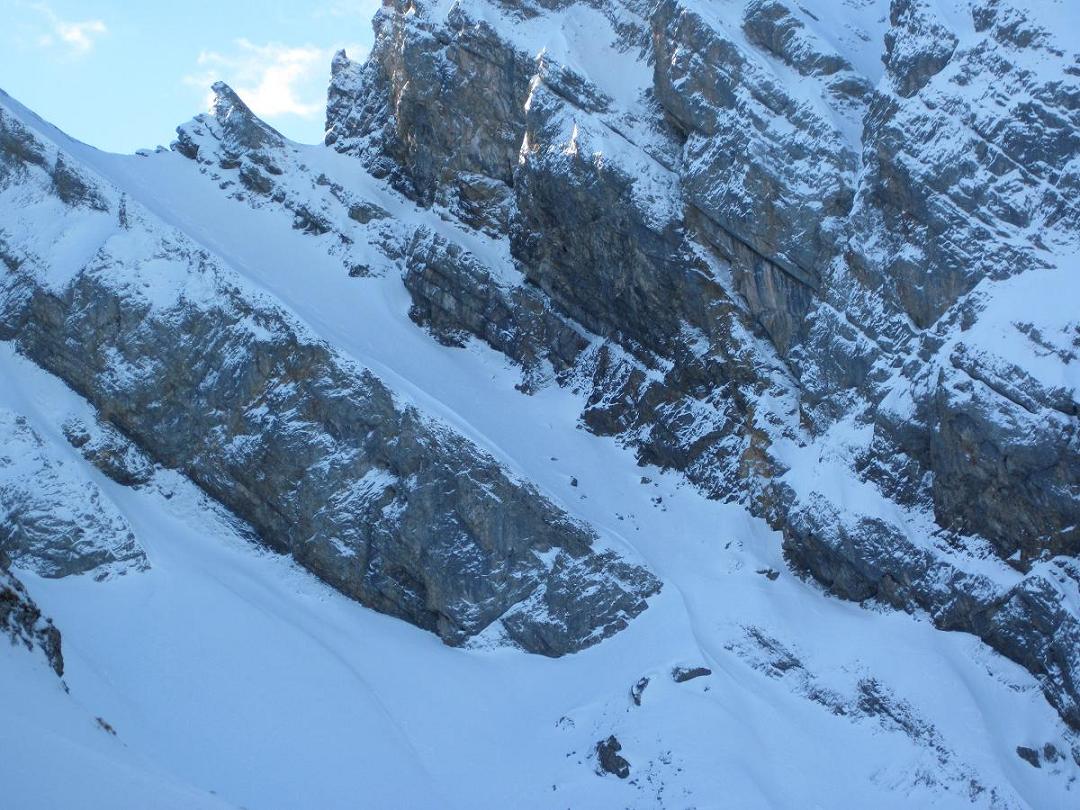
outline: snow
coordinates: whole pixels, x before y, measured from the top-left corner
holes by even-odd
[[[635,110],[641,103],[643,93],[652,86],[652,68],[639,54],[620,44],[618,35],[607,17],[597,9],[583,5],[572,5],[561,14],[542,14],[511,27],[513,42],[526,52],[539,57],[541,53],[578,74],[597,87],[622,110]],[[508,30],[504,24],[499,30]]]
[[[983,281],[972,294],[972,302],[978,313],[977,321],[969,330],[957,332],[952,345],[963,344],[983,351],[1005,364],[1021,369],[1048,389],[1064,391],[1076,403],[1080,403],[1080,309],[1076,306],[1080,298],[1080,264],[1074,258],[1062,262],[1060,266],[1035,271],[1000,281]]]
[[[45,664],[15,647],[0,643],[0,703],[5,721],[0,725],[0,773],[4,778],[4,805],[13,808],[108,808],[112,810],[144,810],[151,807],[163,810],[226,810],[230,805],[208,793],[184,784],[108,733],[82,705],[65,693],[59,680]]]
[[[811,31],[845,57],[859,73],[876,85],[884,71],[881,57],[884,47],[884,35],[888,27],[890,3],[886,0],[806,0],[791,4],[791,9]]]
[[[847,146],[857,153],[861,150],[862,121],[859,107],[841,108],[829,101],[829,94],[825,92],[825,77],[805,76],[779,58],[750,42],[743,28],[744,3],[737,0],[723,0],[716,2],[690,0],[683,5],[714,30],[721,39],[734,43],[754,74],[753,82],[766,84],[771,81],[779,85],[784,95],[796,102],[800,110],[811,110],[823,123],[828,124],[847,141]],[[840,11],[845,21],[831,23],[814,21],[804,10],[798,17],[820,41],[822,51],[826,53],[833,49],[846,57],[857,57],[857,68],[869,79],[879,78],[883,68],[870,62],[866,54],[876,46],[876,38],[862,31],[857,22],[863,15],[850,16]],[[855,40],[863,46],[853,55],[834,34],[822,36],[822,31],[837,32],[853,29]],[[787,123],[785,118],[768,109],[762,117],[773,126],[781,126]],[[744,97],[742,103],[762,107],[762,101],[751,96],[743,86],[738,89]],[[878,21],[873,27],[878,38],[884,35],[886,19]],[[825,20],[837,16],[836,9],[827,13]],[[834,137],[832,133],[816,133],[823,138]],[[869,0],[880,5],[883,0]],[[880,59],[880,48],[874,58]]]
[[[87,216],[74,221],[64,215],[66,206],[56,197],[29,199],[25,188],[16,186],[0,192],[0,202],[5,212],[2,230],[10,234],[31,235],[33,240],[29,248],[30,260],[47,271],[42,280],[51,289],[60,290],[69,282],[73,269],[81,268],[91,260],[108,234],[115,229],[115,223],[106,215]]]
[[[502,649],[451,650],[416,628],[367,610],[324,587],[288,560],[257,548],[191,486],[169,472],[139,491],[123,488],[87,469],[124,515],[150,558],[150,570],[98,584],[85,578],[47,581],[20,570],[30,590],[64,634],[70,700],[114,725],[127,752],[146,758],[140,777],[251,808],[384,806],[403,807],[655,807],[661,801],[752,807],[858,804],[882,807],[968,806],[966,780],[975,778],[1014,806],[1069,804],[1067,775],[1034,770],[1015,756],[1014,745],[1060,741],[1061,727],[1033,678],[968,636],[938,633],[924,620],[829,599],[787,573],[770,582],[759,570],[785,570],[777,536],[739,507],[707,501],[673,475],[638,467],[630,452],[575,428],[582,402],[555,386],[528,397],[514,390],[518,372],[487,348],[443,348],[409,322],[408,297],[397,276],[350,280],[320,242],[287,227],[288,215],[227,199],[193,165],[171,154],[133,160],[95,155],[95,167],[165,222],[179,223],[249,284],[282,301],[317,334],[383,378],[396,392],[477,441],[618,548],[641,558],[666,581],[664,591],[627,630],[583,653],[555,661]],[[63,420],[90,409],[60,383],[6,350],[0,363],[5,381],[0,405],[23,414],[75,464],[84,464],[58,433]],[[841,716],[807,696],[814,686],[854,702],[859,681],[871,675],[936,727],[950,758],[869,716]],[[18,726],[45,734],[75,732],[64,695],[22,706]],[[591,748],[614,732],[634,770],[634,783],[595,775]],[[776,675],[756,638],[774,638],[803,662],[794,675]],[[709,665],[714,675],[681,685],[669,679],[673,665]],[[31,677],[5,663],[5,675],[44,691],[55,686],[44,669]],[[123,784],[108,774],[73,768],[72,779],[82,785]],[[42,778],[42,755],[20,761],[19,784]],[[641,707],[631,707],[628,689],[644,675],[652,678]],[[93,755],[108,756],[114,739],[97,731],[88,744]],[[1,691],[5,713],[18,690]],[[22,807],[49,806],[32,797]]]
[[[229,197],[192,162],[170,152],[137,157],[109,156],[66,138],[3,96],[0,103],[128,197],[129,213],[153,238],[119,232],[114,215],[53,211],[49,203],[0,194],[2,220],[29,240],[59,287],[107,244],[112,255],[128,257],[117,278],[158,308],[202,288],[183,265],[151,257],[160,239],[207,251],[246,295],[265,296],[350,361],[371,369],[402,399],[467,436],[630,559],[641,560],[664,580],[664,589],[626,630],[583,653],[556,660],[524,655],[485,639],[473,649],[448,649],[429,633],[368,610],[327,588],[288,559],[266,551],[188,482],[166,470],[139,491],[121,487],[90,467],[64,440],[60,426],[73,415],[94,418],[83,399],[3,345],[0,355],[0,407],[24,415],[62,460],[94,482],[123,515],[148,555],[150,569],[97,583],[86,577],[51,580],[16,572],[63,634],[68,694],[38,659],[0,644],[0,783],[21,809],[73,806],[296,808],[677,807],[1063,807],[1075,804],[1075,769],[1067,761],[1037,770],[1015,756],[1016,745],[1070,747],[1035,678],[968,635],[938,633],[926,619],[830,599],[788,572],[777,535],[739,505],[710,502],[674,474],[638,466],[631,451],[577,428],[582,399],[553,385],[527,397],[515,389],[520,371],[487,347],[444,348],[408,319],[410,299],[397,273],[350,279],[328,241],[295,231],[291,213]],[[326,174],[410,226],[422,225],[465,247],[509,283],[517,279],[506,242],[475,234],[409,204],[346,157],[324,148],[288,145],[298,165]],[[869,438],[854,422],[837,425],[826,446],[782,446],[798,488],[824,490],[856,512],[889,514],[919,534],[930,529],[849,477],[850,455]],[[579,7],[569,17],[542,16],[515,29],[531,47],[547,47],[622,102],[637,92],[640,68],[627,65],[622,85],[587,56],[592,11]],[[1010,338],[1009,287],[996,287],[975,330],[963,336],[1031,369],[1042,382],[1076,386],[1076,360],[1064,364]],[[850,710],[870,680],[933,731],[915,739],[882,717]],[[611,733],[617,735],[633,771],[630,782],[596,775],[592,749]],[[1047,310],[1024,314],[1046,336],[1076,325],[1066,295],[1054,300],[1048,279]],[[709,666],[714,674],[677,685],[669,675],[674,665]],[[289,192],[321,209],[320,193],[299,172]],[[394,482],[374,469],[356,487],[359,498]],[[824,31],[846,14],[809,2]],[[983,572],[1007,584],[1013,570],[988,561]],[[869,27],[881,5],[863,4],[855,23]],[[633,706],[628,689],[649,676],[641,706]],[[255,339],[272,339],[256,322],[245,323]],[[778,649],[800,664],[774,666]],[[99,715],[118,731],[115,738],[94,723]]]
[[[6,524],[10,521],[29,528],[17,550],[8,550],[8,555],[21,565],[48,576],[55,576],[64,571],[52,547],[57,540],[76,546],[78,571],[92,574],[97,579],[124,573],[129,567],[141,565],[141,552],[131,539],[130,528],[115,506],[85,473],[81,464],[66,464],[50,443],[44,441],[19,414],[0,406],[0,521]]]
[[[1064,48],[1075,47],[1075,42],[1069,40],[1070,32],[1080,31],[1080,6],[1070,0],[1028,0],[1023,6],[1023,12],[1030,20],[1043,29]]]
[[[48,581],[20,571],[30,591],[63,632],[71,700],[110,723],[129,752],[145,757],[147,774],[250,808],[353,807],[358,797],[376,807],[550,807],[549,795],[572,807],[654,807],[660,781],[669,797],[693,797],[698,806],[801,806],[808,795],[825,807],[851,802],[884,807],[968,805],[967,799],[917,784],[916,773],[929,770],[947,782],[966,768],[1009,796],[1065,801],[1064,780],[1044,777],[1016,758],[1009,745],[1055,739],[1056,720],[1030,677],[967,636],[940,634],[923,621],[822,598],[786,573],[772,583],[756,571],[782,567],[774,537],[738,508],[708,502],[670,476],[648,470],[654,484],[641,485],[639,468],[611,443],[571,429],[541,430],[543,453],[525,437],[523,457],[549,487],[587,496],[575,509],[616,532],[615,524],[667,580],[666,592],[628,630],[583,653],[556,661],[506,650],[450,650],[429,634],[361,607],[323,586],[286,559],[253,546],[189,484],[170,472],[137,492],[101,478],[98,483],[121,508],[150,556],[151,570],[98,584],[85,578]],[[750,627],[794,650],[815,682],[849,696],[855,682],[871,673],[933,722],[960,762],[946,767],[899,732],[883,730],[874,719],[845,719],[801,694],[799,684],[756,669]],[[55,436],[59,420],[88,407],[59,382],[6,350],[0,368],[21,394],[15,403],[44,435]],[[641,781],[638,786],[596,776],[587,756],[594,742],[615,732]],[[47,706],[24,705],[19,727],[69,734],[72,710],[58,690]],[[31,676],[5,662],[0,670],[40,691],[55,687],[55,677],[42,666]],[[715,674],[681,685],[670,681],[673,666],[708,665]],[[628,689],[643,676],[652,677],[641,707],[630,707]],[[112,751],[113,737],[86,733],[96,756]],[[113,784],[113,776],[75,772],[72,779]],[[7,714],[18,689],[0,690],[0,708]],[[27,758],[25,774],[40,774],[41,759]],[[666,512],[647,499],[662,492]],[[571,471],[581,483],[572,491],[566,482]],[[50,807],[32,798],[21,807]]]

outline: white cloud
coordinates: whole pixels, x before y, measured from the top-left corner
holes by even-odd
[[[203,70],[200,74],[186,77],[185,83],[206,87],[219,79],[226,81],[258,116],[271,118],[288,115],[314,119],[324,113],[330,61],[335,49],[312,46],[291,46],[275,43],[256,45],[245,39],[236,40],[236,50],[228,54],[207,50],[198,57],[198,64]]]
[[[97,39],[109,32],[105,22],[99,19],[72,21],[61,18],[45,3],[35,3],[30,6],[45,18],[48,30],[38,38],[38,43],[43,47],[64,47],[72,57],[85,55],[93,49]]]
[[[381,0],[328,0],[315,8],[315,15],[319,17],[330,16],[330,17],[364,19],[369,20],[381,4]]]

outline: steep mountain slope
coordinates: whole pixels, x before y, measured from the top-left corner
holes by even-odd
[[[332,585],[372,606],[435,631],[458,644],[498,621],[515,643],[531,651],[558,655],[604,638],[642,610],[657,585],[648,574],[591,549],[592,533],[573,523],[525,483],[513,481],[490,459],[465,441],[397,402],[377,378],[311,337],[302,326],[276,308],[190,239],[147,217],[141,205],[65,167],[80,196],[74,205],[51,195],[57,181],[41,165],[70,165],[10,118],[5,129],[32,156],[8,169],[21,175],[10,202],[19,206],[1,246],[9,266],[3,323],[22,351],[84,394],[112,422],[161,463],[179,469],[247,522],[275,547],[287,551]],[[66,279],[55,254],[68,248],[64,233],[83,227],[97,232]],[[60,234],[43,244],[45,226]],[[580,593],[570,611],[567,595]],[[116,268],[137,268],[137,277]]]
[[[851,15],[764,2],[564,5],[551,12],[527,5],[404,3],[383,8],[372,58],[361,67],[338,57],[330,94],[327,141],[419,201],[480,227],[470,203],[498,187],[515,266],[543,293],[509,293],[493,304],[490,282],[476,314],[477,262],[422,254],[406,279],[419,317],[443,336],[469,331],[524,363],[549,360],[564,383],[590,391],[585,424],[637,446],[641,460],[683,470],[711,495],[742,500],[784,534],[787,559],[845,597],[928,611],[941,628],[973,632],[1044,679],[1048,697],[1074,727],[1079,723],[1080,624],[1058,606],[1076,593],[1080,487],[1075,310],[1058,302],[1076,300],[1078,131],[1076,54],[1065,50],[1076,15],[1053,2],[1027,12],[1001,3],[853,3]],[[589,352],[531,314],[553,309],[611,342]],[[472,132],[466,149],[447,148],[457,132]],[[619,56],[596,61],[597,38]],[[516,166],[507,167],[512,143],[520,144]],[[610,343],[631,355],[608,358]],[[867,58],[876,46],[885,71]]]
[[[1005,3],[821,3],[467,3],[386,5],[376,18],[376,48],[366,65],[334,58],[326,146],[297,146],[264,124],[223,84],[211,111],[180,127],[174,149],[115,157],[70,140],[6,96],[0,97],[0,363],[7,384],[0,394],[0,548],[12,558],[13,648],[2,661],[4,714],[36,742],[0,766],[23,806],[47,806],[48,739],[65,739],[70,790],[109,799],[130,782],[181,805],[450,807],[1070,806],[1080,771],[1080,577],[1075,558],[1080,519],[1076,292],[1077,60],[1061,43],[1078,22],[1052,1],[1023,13]],[[54,643],[29,595],[62,633],[66,693],[41,658]]]

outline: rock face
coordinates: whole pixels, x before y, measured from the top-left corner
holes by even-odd
[[[1080,245],[1080,83],[1075,56],[1041,5],[983,0],[952,6],[920,0],[827,3],[821,0],[547,2],[390,0],[376,14],[374,51],[363,65],[335,56],[327,106],[327,151],[310,166],[225,85],[216,85],[213,110],[180,127],[174,149],[231,198],[288,217],[292,228],[322,242],[350,276],[401,274],[413,319],[450,347],[477,337],[521,366],[523,392],[557,383],[581,395],[583,426],[635,448],[641,462],[678,470],[710,496],[741,502],[780,532],[789,564],[841,596],[924,613],[941,629],[970,632],[1037,675],[1062,718],[1080,728],[1080,592],[1075,559],[1080,550],[1080,328],[1076,256]],[[102,229],[93,253],[65,276],[19,239],[0,230],[0,335],[71,384],[153,462],[178,469],[322,578],[363,602],[462,643],[489,628],[526,649],[552,655],[579,649],[625,626],[659,585],[650,574],[599,548],[596,537],[469,442],[398,399],[382,380],[310,337],[297,321],[233,278],[225,261],[155,220],[11,116],[0,114],[0,188],[29,193]],[[88,439],[74,426],[68,438],[113,479],[137,485],[147,471],[110,437]],[[371,193],[371,176],[410,198]]]
[[[499,282],[481,262],[462,248],[432,233],[420,231],[409,247],[404,282],[412,297],[413,305],[410,314],[415,321],[430,328],[440,341],[448,345],[460,345],[464,337],[475,334],[522,365],[524,375],[523,388],[533,390],[549,380],[552,374],[565,373],[572,369],[590,344],[588,338],[566,318],[557,313],[546,299],[533,288],[525,286],[507,287]]]
[[[879,517],[845,515],[818,494],[806,506],[794,508],[789,514],[784,548],[792,565],[812,573],[839,596],[858,601],[875,599],[906,611],[925,611],[938,628],[976,633],[993,648],[1042,677],[1045,695],[1072,726],[1080,726],[1080,703],[1076,677],[1080,669],[1080,622],[1070,606],[1080,580],[1080,568],[1074,558],[1060,557],[1040,563],[1014,585],[1006,587],[969,569],[964,557],[944,548],[944,543],[927,548],[911,541],[902,529]]]
[[[411,0],[379,11],[373,57],[363,66],[337,56],[328,107],[327,142],[444,216],[506,238],[520,276],[515,282],[464,248],[420,234],[408,248],[406,279],[415,319],[451,345],[472,334],[522,364],[525,391],[554,381],[584,394],[583,424],[637,447],[641,461],[678,469],[713,496],[743,501],[783,533],[789,562],[845,597],[925,611],[943,628],[972,632],[1043,678],[1048,697],[1072,725],[1079,724],[1075,561],[1080,545],[1080,399],[1076,378],[1080,322],[1056,299],[1075,294],[1080,136],[1076,59],[1039,10],[1007,2],[973,2],[951,13],[922,0],[866,4],[841,25],[832,6],[761,0],[715,6],[686,0],[590,4],[596,42],[607,39],[608,70],[547,35],[586,4],[458,2],[448,14],[434,4]]]
[[[653,575],[597,547],[598,538],[461,436],[399,401],[374,374],[314,339],[285,312],[239,282],[235,274],[186,239],[155,224],[147,212],[128,205],[127,227],[112,231],[83,264],[61,279],[15,239],[4,241],[4,255],[20,256],[3,278],[2,332],[28,357],[64,380],[97,407],[100,415],[156,462],[180,471],[249,524],[273,547],[289,554],[331,585],[369,606],[432,631],[451,644],[461,644],[490,627],[524,650],[554,656],[579,650],[625,627],[660,587]],[[259,124],[221,87],[215,115],[195,123],[219,137],[242,177],[246,165],[274,165],[274,133]],[[109,475],[137,483],[141,473],[110,428],[94,439],[74,424],[68,438]],[[52,194],[32,166],[21,186]],[[202,158],[198,142],[182,133],[180,151]],[[86,215],[67,206],[58,216]]]
[[[152,480],[154,472],[153,465],[137,447],[111,425],[99,423],[88,424],[77,418],[68,420],[63,426],[64,435],[74,448],[79,450],[83,457],[116,483],[131,487],[143,486]]]
[[[74,474],[67,463],[53,454],[25,418],[0,408],[0,551],[16,564],[47,578],[90,573],[99,578],[148,566],[145,555],[123,515],[92,481],[82,479]]]
[[[57,676],[63,676],[64,668],[60,634],[50,619],[44,618],[40,610],[29,596],[24,586],[9,570],[10,561],[0,549],[0,637],[7,636],[12,644],[24,646],[28,651],[41,650],[46,660]]]
[[[527,56],[506,48],[490,25],[452,9],[443,28],[422,19],[406,20],[407,3],[394,5],[395,13],[380,13],[376,18],[377,37],[372,56],[362,68],[351,64],[342,52],[334,59],[329,104],[335,122],[328,129],[328,139],[343,148],[368,151],[368,140],[380,144],[369,151],[378,175],[390,175],[396,184],[429,205],[436,201],[457,211],[464,220],[477,227],[505,228],[509,212],[507,188],[519,159],[523,111],[533,67]],[[351,90],[358,81],[371,90],[359,98]]]

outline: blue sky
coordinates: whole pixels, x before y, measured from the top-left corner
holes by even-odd
[[[171,142],[176,126],[206,109],[209,84],[219,78],[231,84],[256,112],[294,140],[313,142],[321,140],[326,89],[332,52],[344,46],[353,58],[365,56],[372,40],[371,21],[379,0],[86,0],[0,0],[0,87],[76,138],[107,150],[125,152]]]

